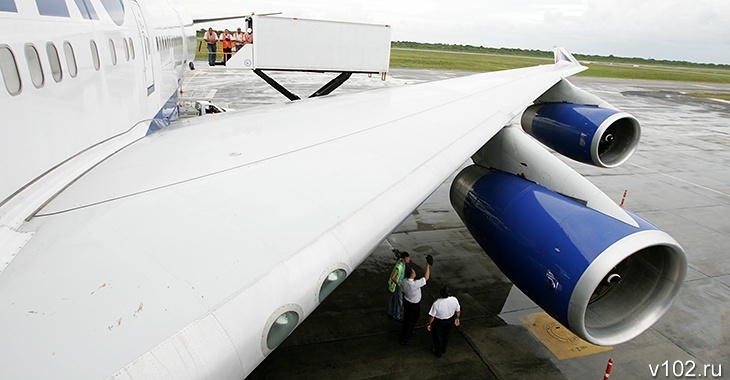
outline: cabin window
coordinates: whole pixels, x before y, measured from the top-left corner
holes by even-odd
[[[127,41],[127,39],[123,38],[124,49],[125,53],[125,57],[126,61],[128,61],[130,60],[130,56],[129,45]]]
[[[15,1],[13,0],[0,0],[0,12],[9,12],[18,13],[18,7],[15,6]]]
[[[103,6],[116,25],[120,26],[123,24],[125,15],[123,2],[120,0],[100,0]]]
[[[76,77],[78,70],[74,52],[70,42],[66,41],[64,43],[64,51],[67,63],[68,71],[71,77]]]
[[[115,45],[112,39],[109,39],[109,43],[111,59],[113,65],[116,65],[117,63],[117,57],[116,52]]]
[[[8,12],[17,13],[17,8],[14,0],[0,0],[0,12]]]
[[[134,46],[133,41],[130,37],[128,40],[130,53],[131,53],[131,59],[133,60],[136,58]]]
[[[84,19],[95,20],[99,19],[94,7],[89,0],[74,0],[77,7],[81,14]]]
[[[46,50],[48,57],[52,76],[55,82],[59,83],[62,79],[62,71],[60,59],[57,50],[55,46],[51,41],[46,44]]]
[[[95,70],[99,71],[100,67],[100,59],[98,49],[96,44],[95,41],[91,40],[90,43],[90,47],[92,56],[92,60],[94,65]]]
[[[7,45],[0,45],[0,71],[2,74],[6,89],[12,95],[18,95],[21,91],[21,82],[17,65],[14,55]]]
[[[66,2],[62,0],[36,0],[37,9],[40,15],[49,16],[66,17],[70,17],[69,11],[67,7]]]
[[[26,44],[24,49],[27,63],[29,68],[31,79],[35,87],[39,88],[43,87],[44,83],[44,76],[39,55],[34,45],[30,44]]]

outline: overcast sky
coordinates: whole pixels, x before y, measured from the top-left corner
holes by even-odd
[[[248,0],[176,0],[183,4],[194,18],[217,17],[240,14],[282,12],[283,16],[387,24],[392,25],[392,39],[425,42],[436,42],[482,46],[551,50],[553,46],[564,46],[574,53],[608,55],[730,64],[730,0],[460,0],[444,1],[422,0],[288,0],[269,1]],[[238,26],[236,20],[214,26],[232,28]]]

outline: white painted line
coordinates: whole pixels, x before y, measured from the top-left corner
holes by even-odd
[[[723,196],[730,197],[730,195],[717,190],[712,189],[680,178],[664,173],[656,171],[640,165],[633,163],[629,163],[629,164],[664,176],[699,188],[718,194]]]

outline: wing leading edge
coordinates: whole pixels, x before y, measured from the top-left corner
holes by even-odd
[[[502,127],[560,79],[585,69],[578,65],[555,64],[294,103],[202,120],[194,125],[149,136],[114,154],[75,182],[18,230],[33,235],[0,276],[0,324],[6,329],[0,348],[7,364],[0,368],[3,377],[134,377],[152,373],[168,378],[240,378],[247,375],[273,349],[267,340],[269,332],[285,313],[300,322],[317,307],[322,284],[335,269],[351,273],[385,237],[448,177]]]

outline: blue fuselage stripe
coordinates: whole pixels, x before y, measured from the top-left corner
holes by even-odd
[[[151,134],[169,125],[171,121],[179,116],[179,110],[178,106],[179,96],[178,91],[173,91],[172,95],[157,113],[150,124],[146,135]]]

